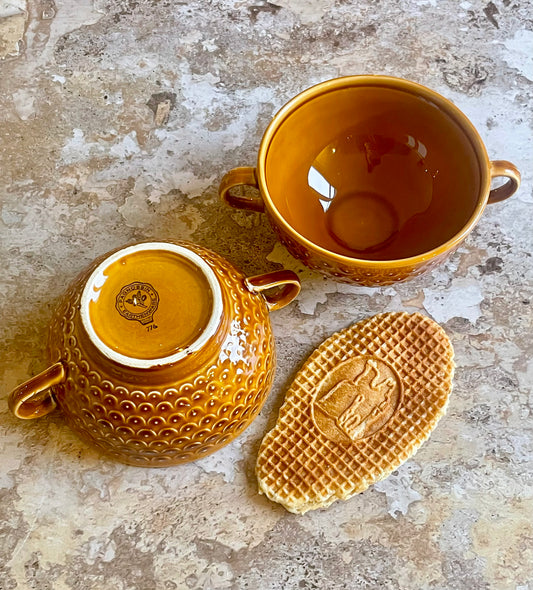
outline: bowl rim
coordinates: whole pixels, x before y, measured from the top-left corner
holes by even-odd
[[[257,159],[257,174],[259,187],[267,211],[274,219],[274,223],[279,226],[296,241],[321,258],[332,260],[337,264],[352,267],[374,268],[384,270],[392,268],[415,266],[433,259],[440,255],[451,251],[461,243],[476,225],[483,213],[488,201],[491,179],[489,158],[484,144],[476,128],[463,112],[447,98],[423,85],[398,77],[379,75],[355,75],[336,78],[319,83],[308,88],[291,99],[279,110],[271,121],[262,138]],[[445,242],[430,250],[409,257],[381,260],[366,259],[347,256],[327,249],[311,241],[294,228],[281,214],[268,190],[266,170],[266,161],[270,146],[277,131],[289,117],[305,104],[322,95],[340,90],[363,86],[368,87],[372,86],[400,90],[421,97],[434,104],[449,117],[456,122],[469,140],[477,157],[480,174],[480,185],[478,199],[473,212],[461,229]]]
[[[105,357],[119,364],[138,369],[152,369],[174,364],[204,347],[216,332],[221,322],[223,313],[223,302],[221,286],[213,269],[201,256],[184,246],[168,242],[144,242],[122,248],[107,257],[92,271],[83,288],[80,303],[80,314],[83,327],[92,343]],[[90,302],[97,300],[99,291],[106,279],[104,272],[110,265],[124,257],[140,251],[159,251],[171,252],[183,257],[199,268],[205,277],[212,291],[213,303],[210,317],[205,328],[197,338],[187,346],[170,355],[164,357],[145,359],[129,356],[118,352],[107,345],[101,340],[93,326],[90,318],[89,309]]]

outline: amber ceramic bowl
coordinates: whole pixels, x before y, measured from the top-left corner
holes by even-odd
[[[70,427],[83,439],[109,455],[127,464],[145,466],[168,466],[198,459],[219,449],[240,434],[258,414],[270,389],[275,369],[275,352],[269,312],[287,305],[298,293],[301,285],[292,271],[280,271],[248,278],[219,255],[200,246],[185,242],[145,242],[114,251],[97,260],[76,279],[62,299],[52,319],[49,335],[50,367],[10,393],[9,407],[17,417],[27,419],[40,417],[59,407]]]
[[[506,161],[491,161],[476,129],[461,111],[448,100],[424,86],[401,79],[381,76],[354,76],[330,80],[307,89],[287,103],[274,117],[263,136],[256,166],[236,168],[225,174],[219,189],[220,197],[231,207],[266,212],[275,232],[293,255],[311,268],[337,280],[372,286],[384,285],[412,278],[442,262],[467,236],[479,220],[486,205],[509,198],[520,185],[520,174],[514,165]],[[491,181],[497,177],[507,177],[502,185],[491,190]],[[260,192],[240,190],[239,186],[252,186]]]

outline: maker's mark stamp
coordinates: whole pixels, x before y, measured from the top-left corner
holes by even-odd
[[[139,321],[143,325],[153,322],[153,317],[159,305],[159,295],[152,285],[138,281],[136,281],[127,285],[123,286],[116,298],[115,306],[120,315],[129,320]]]

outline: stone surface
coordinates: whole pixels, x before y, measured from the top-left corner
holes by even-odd
[[[533,589],[533,512],[532,195],[533,6],[526,0],[401,0],[394,2],[309,0],[181,2],[146,0],[16,0],[0,3],[0,226],[2,317],[0,456],[0,588],[52,590],[301,589]],[[258,420],[230,446],[198,463],[162,470],[126,467],[103,458],[72,435],[58,413],[30,424],[16,420],[7,410],[8,391],[46,366],[46,333],[53,306],[71,279],[95,256],[134,239],[187,238],[213,248],[251,275],[284,266],[299,271],[304,290],[296,303],[271,315],[280,357],[274,388]],[[444,266],[407,284],[377,290],[337,284],[299,266],[279,244],[263,216],[230,210],[217,201],[217,186],[225,170],[253,163],[263,130],[277,109],[295,94],[314,83],[334,76],[365,73],[393,74],[425,84],[454,101],[476,125],[491,157],[511,160],[522,170],[523,184],[517,196],[488,208],[474,232]],[[259,441],[272,424],[292,377],[314,347],[331,333],[369,315],[388,310],[422,311],[441,323],[455,344],[457,372],[448,414],[416,456],[389,479],[350,500],[298,518],[258,495],[253,469]]]

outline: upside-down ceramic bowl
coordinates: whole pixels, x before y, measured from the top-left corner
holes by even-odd
[[[51,322],[49,334],[49,367],[10,393],[9,406],[16,416],[27,419],[43,416],[58,406],[71,429],[87,442],[123,463],[145,466],[168,466],[195,460],[213,452],[228,443],[244,430],[259,413],[271,386],[275,368],[275,347],[268,311],[283,307],[298,294],[300,286],[297,276],[290,271],[279,271],[248,278],[218,254],[193,243],[177,242],[146,242],[122,248],[98,259],[79,275],[62,298]]]

